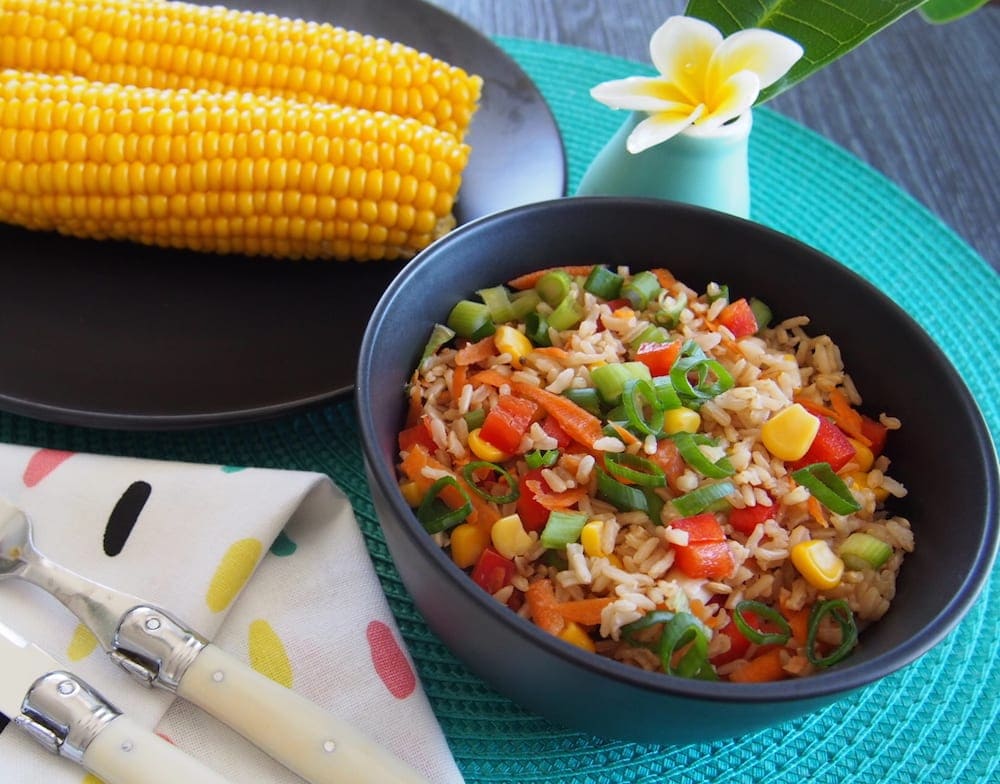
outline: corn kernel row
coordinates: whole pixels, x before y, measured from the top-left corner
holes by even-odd
[[[77,236],[121,239],[201,250],[309,258],[365,259],[407,257],[452,225],[451,213],[469,150],[453,136],[413,120],[330,105],[236,93],[155,89],[124,85],[105,85],[82,78],[8,70],[0,73],[0,220]]]

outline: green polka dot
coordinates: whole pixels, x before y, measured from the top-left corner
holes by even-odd
[[[275,539],[270,548],[270,552],[277,556],[290,556],[297,550],[297,544],[282,530]]]

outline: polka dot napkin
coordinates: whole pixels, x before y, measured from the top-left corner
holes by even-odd
[[[260,672],[352,722],[436,783],[462,781],[394,623],[348,500],[328,478],[316,473],[119,458],[0,444],[0,493],[33,520],[35,544],[45,555],[80,574],[155,603]],[[148,690],[114,665],[73,615],[40,589],[17,579],[0,583],[0,619],[89,682],[119,708],[234,782],[297,782],[301,781],[219,722],[163,690]],[[6,784],[91,784],[97,780],[72,764],[49,754],[11,726],[0,734],[0,780]]]

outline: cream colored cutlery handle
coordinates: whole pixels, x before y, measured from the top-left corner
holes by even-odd
[[[181,678],[177,693],[226,724],[283,765],[312,784],[428,784],[424,778],[396,757],[355,728],[305,698],[262,675],[210,643],[200,652]]]
[[[108,723],[90,742],[83,754],[82,765],[107,784],[226,784],[230,784],[227,780],[165,740],[141,727],[126,715],[120,715]]]

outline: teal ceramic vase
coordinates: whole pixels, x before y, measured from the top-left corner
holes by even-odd
[[[609,195],[650,197],[699,205],[745,218],[749,218],[750,200],[748,145],[753,113],[749,110],[730,123],[708,131],[693,126],[662,143],[635,154],[626,149],[626,140],[636,125],[646,117],[645,113],[633,112],[593,161],[583,176],[576,195],[583,196]]]

